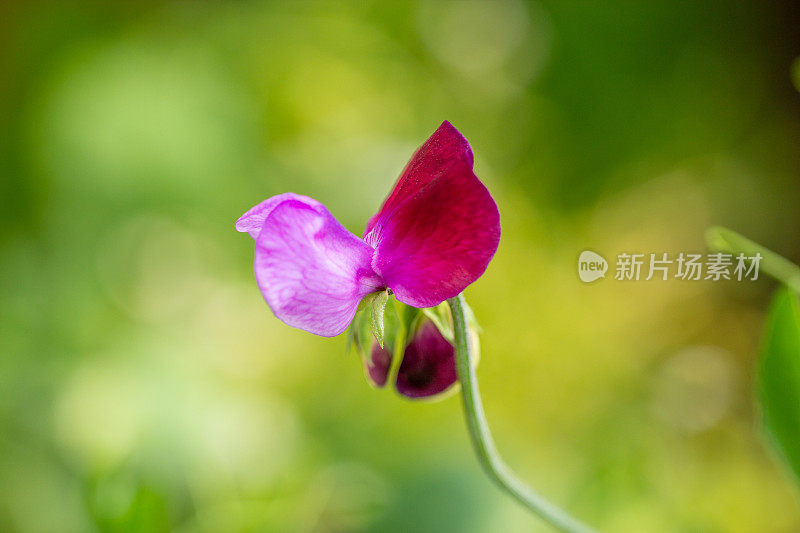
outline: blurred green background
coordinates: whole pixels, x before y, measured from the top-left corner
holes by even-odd
[[[504,232],[497,257],[467,295],[484,329],[480,375],[488,417],[507,461],[538,489],[605,532],[752,532],[800,530],[798,490],[762,443],[751,375],[772,282],[601,281],[585,286],[576,277],[577,254],[591,248],[613,261],[618,252],[703,252],[703,233],[710,224],[725,224],[793,259],[800,260],[800,102],[792,81],[792,62],[800,52],[800,15],[794,2],[730,1],[484,2],[49,2],[3,0],[0,8],[0,530],[13,532],[132,531],[440,532],[547,531],[489,484],[472,456],[457,399],[417,404],[367,386],[357,357],[343,355],[344,339],[323,339],[284,326],[266,308],[252,277],[253,242],[232,228],[240,213],[270,195],[292,190],[319,199],[352,231],[360,235],[412,152],[446,118],[472,141],[477,171],[499,203]]]

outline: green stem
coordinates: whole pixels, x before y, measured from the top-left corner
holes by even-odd
[[[771,251],[735,232],[726,228],[717,226],[709,229],[706,234],[706,238],[709,248],[719,252],[740,253],[753,257],[760,253],[762,258],[759,265],[759,270],[788,286],[796,292],[800,292],[800,267],[776,253]]]
[[[481,465],[490,478],[503,490],[516,500],[556,529],[569,533],[590,533],[594,531],[548,501],[520,481],[503,461],[500,457],[491,435],[483,408],[474,367],[472,363],[473,349],[468,331],[468,322],[463,295],[448,300],[453,316],[457,372],[461,386],[464,410],[469,432],[474,449]]]

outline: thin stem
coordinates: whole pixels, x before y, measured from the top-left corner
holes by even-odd
[[[734,253],[742,253],[753,258],[759,253],[761,257],[758,269],[788,286],[796,292],[800,292],[800,267],[776,253],[727,228],[717,226],[709,229],[706,234],[707,245],[715,251]]]
[[[468,332],[468,322],[463,295],[448,300],[453,316],[457,372],[461,386],[465,416],[473,447],[481,465],[490,478],[504,491],[556,529],[569,533],[593,533],[592,529],[585,525],[545,499],[519,480],[500,457],[491,435],[482,405],[475,369],[472,363],[473,349]]]

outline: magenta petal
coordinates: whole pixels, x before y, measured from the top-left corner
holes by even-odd
[[[335,336],[344,331],[353,319],[360,300],[369,293],[382,289],[384,284],[370,266],[374,250],[366,243],[346,230],[320,202],[295,195],[272,206],[264,221],[256,242],[255,261],[255,275],[260,289],[267,303],[277,317],[289,325],[322,336]],[[254,214],[252,220],[256,220],[261,214]],[[265,206],[270,200],[259,205]]]
[[[288,200],[298,200],[309,205],[318,206],[323,205],[311,198],[293,193],[284,193],[269,198],[250,209],[237,220],[235,224],[235,229],[240,232],[247,232],[253,239],[257,239],[265,220],[275,207]]]
[[[473,156],[471,148],[467,140],[448,121],[444,121],[439,127],[413,155],[378,213],[371,218],[367,225],[365,232],[365,238],[380,219],[388,217],[392,210],[437,178],[447,174],[452,167],[457,165],[472,168],[473,162]]]
[[[458,294],[483,274],[498,247],[500,236],[499,211],[489,192],[472,171],[472,154],[463,137],[448,123],[444,123],[416,154],[375,220],[371,222],[372,228],[364,239],[377,249],[372,264],[374,271],[382,277],[400,301],[415,307],[432,307]]]
[[[405,349],[403,359],[398,370],[396,386],[399,393],[409,398],[422,398],[438,394],[450,388],[457,380],[455,361],[455,353],[453,345],[445,339],[432,322],[426,321],[415,334],[412,340]]]

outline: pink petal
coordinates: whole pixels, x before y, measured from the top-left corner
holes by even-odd
[[[500,237],[499,211],[489,192],[472,171],[472,155],[466,140],[446,121],[417,152],[378,215],[371,223],[371,228],[364,239],[377,249],[372,264],[374,271],[382,277],[399,301],[415,307],[432,307],[458,294],[484,273],[497,248]]]
[[[235,229],[240,232],[247,232],[253,239],[257,239],[265,220],[275,207],[288,200],[296,199],[309,205],[319,206],[323,205],[311,198],[290,192],[274,196],[267,199],[250,209],[237,220],[235,224]]]
[[[450,388],[457,380],[454,346],[446,340],[432,322],[426,321],[415,334],[412,340],[407,346],[397,374],[396,386],[399,393],[410,398],[420,398],[427,397],[441,393]]]
[[[271,208],[264,221],[256,242],[255,261],[255,275],[260,289],[267,303],[277,317],[289,325],[322,336],[335,336],[344,331],[353,319],[360,300],[369,293],[380,290],[385,286],[370,266],[374,250],[366,243],[346,230],[321,203],[295,195],[279,202],[277,206],[268,206],[269,200],[259,205]],[[261,214],[254,214],[252,219],[257,221]]]

